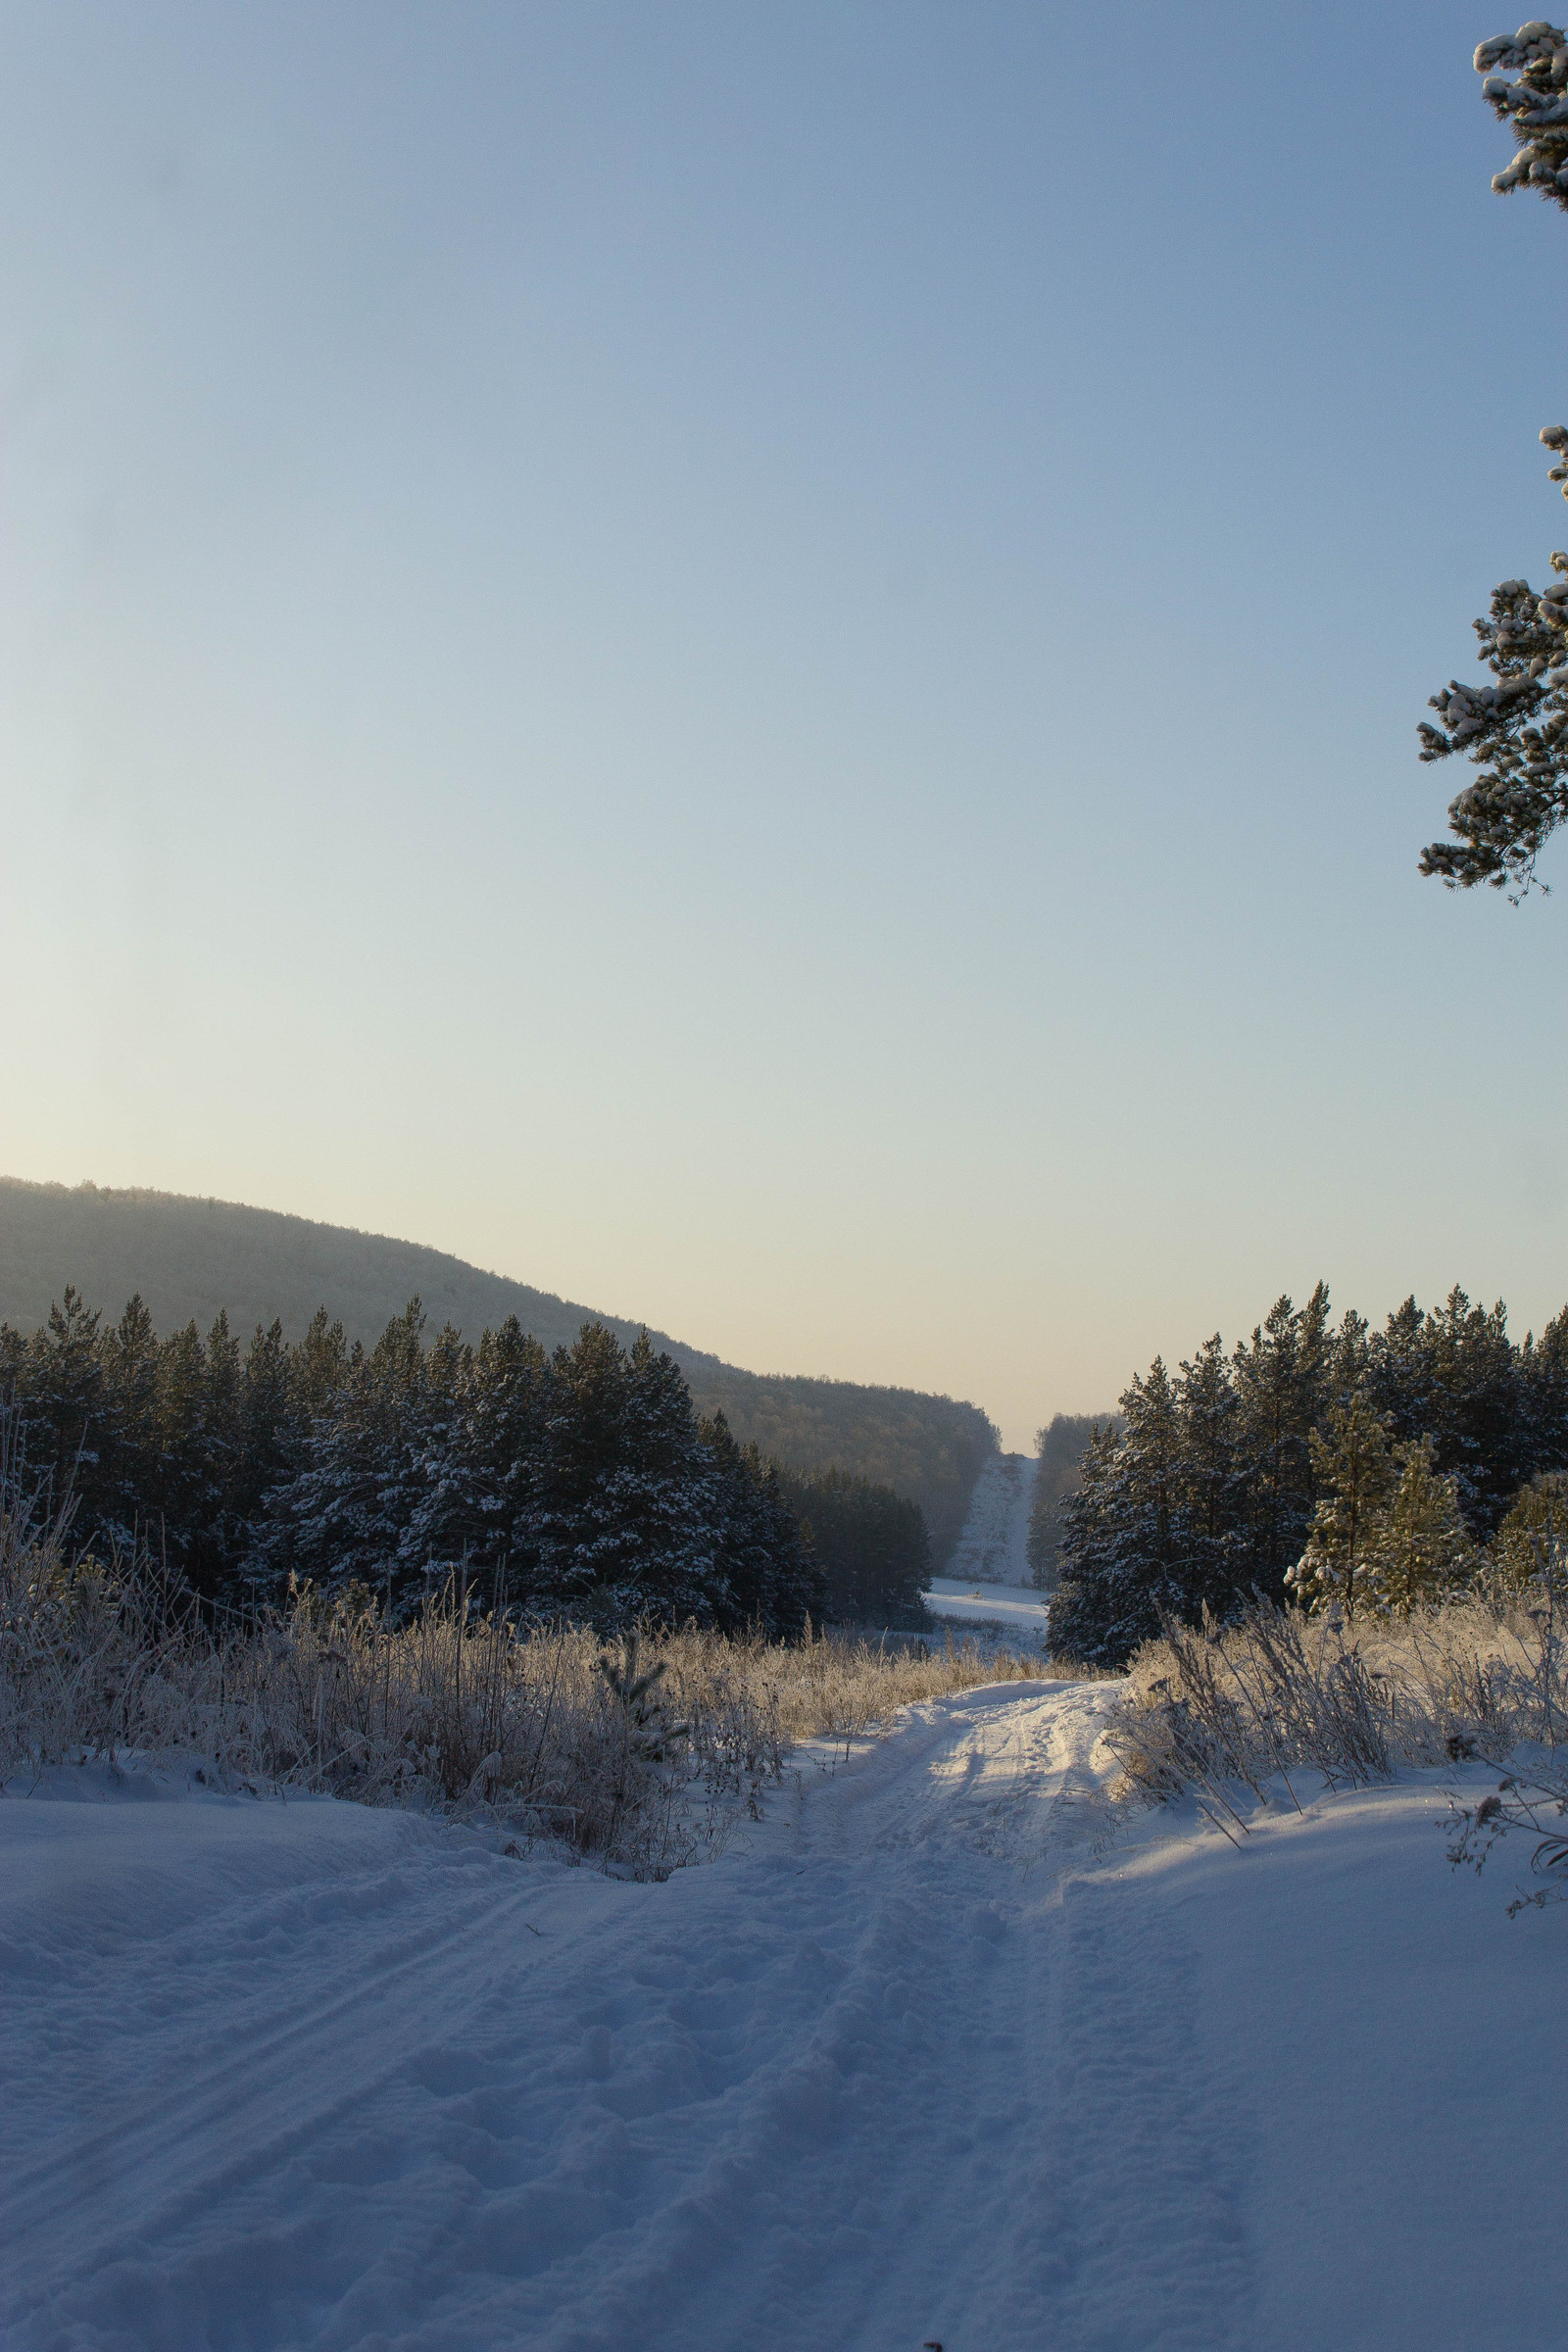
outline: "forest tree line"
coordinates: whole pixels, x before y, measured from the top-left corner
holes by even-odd
[[[204,1338],[193,1322],[161,1339],[139,1296],[111,1326],[71,1288],[36,1332],[0,1325],[0,1398],[11,1477],[46,1510],[71,1501],[74,1544],[100,1554],[148,1549],[207,1601],[243,1605],[281,1598],[294,1579],[332,1594],[357,1585],[401,1615],[456,1573],[475,1604],[526,1615],[571,1615],[607,1628],[644,1618],[797,1636],[808,1620],[918,1622],[929,1557],[919,1506],[842,1471],[793,1477],[731,1435],[722,1413],[699,1418],[677,1363],[642,1335],[628,1347],[604,1324],[585,1323],[574,1344],[549,1352],[511,1318],[470,1345],[448,1325],[427,1342],[417,1298],[367,1349],[319,1309],[297,1344],[274,1322],[242,1345],[221,1312]]]
[[[0,1176],[0,1319],[29,1333],[42,1325],[68,1278],[90,1300],[144,1299],[159,1329],[209,1332],[221,1306],[229,1329],[242,1335],[276,1318],[296,1338],[307,1329],[318,1299],[330,1299],[347,1337],[370,1347],[416,1293],[428,1311],[428,1332],[499,1330],[512,1316],[550,1352],[572,1346],[586,1321],[604,1324],[630,1349],[641,1325],[482,1270],[433,1249],[238,1204],[137,1190],[30,1184]],[[947,1557],[963,1524],[977,1474],[998,1444],[997,1432],[979,1406],[943,1396],[815,1377],[750,1372],[655,1331],[652,1344],[679,1364],[699,1417],[723,1415],[735,1439],[802,1474],[834,1467],[919,1503],[937,1564]]]
[[[1483,1563],[1483,1546],[1514,1558],[1542,1512],[1563,1514],[1556,1474],[1568,1469],[1568,1309],[1520,1345],[1508,1336],[1504,1304],[1484,1310],[1456,1287],[1442,1307],[1424,1312],[1411,1297],[1377,1333],[1352,1309],[1334,1325],[1325,1285],[1299,1309],[1283,1296],[1249,1339],[1227,1353],[1217,1333],[1172,1375],[1160,1358],[1121,1396],[1119,1423],[1093,1433],[1063,1513],[1062,1585],[1052,1611],[1053,1645],[1089,1663],[1117,1666],[1158,1629],[1161,1611],[1195,1623],[1205,1607],[1223,1619],[1252,1596],[1323,1608],[1408,1607],[1465,1586]]]

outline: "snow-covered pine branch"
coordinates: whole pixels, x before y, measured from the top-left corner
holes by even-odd
[[[1430,845],[1422,854],[1419,870],[1451,886],[1505,886],[1516,905],[1536,883],[1535,863],[1545,839],[1568,817],[1568,556],[1558,551],[1550,560],[1559,579],[1538,596],[1524,579],[1505,580],[1494,591],[1490,617],[1474,623],[1493,683],[1467,684],[1455,679],[1430,700],[1441,723],[1420,725],[1421,759],[1431,762],[1462,750],[1481,772],[1448,807],[1452,841]],[[1516,157],[1492,182],[1499,194],[1527,184],[1568,210],[1568,33],[1543,20],[1481,43],[1473,60],[1487,100],[1517,139]],[[1549,474],[1568,493],[1568,426],[1544,427],[1540,438],[1558,458]]]
[[[1497,116],[1514,133],[1518,149],[1511,163],[1493,177],[1493,189],[1502,195],[1526,184],[1568,210],[1568,33],[1543,21],[1530,21],[1511,35],[1500,35],[1482,43],[1475,52],[1475,70],[1486,76],[1482,92]]]
[[[1535,882],[1535,861],[1547,836],[1568,817],[1568,555],[1558,550],[1550,559],[1558,579],[1539,596],[1523,578],[1503,581],[1493,593],[1490,617],[1475,621],[1483,664],[1494,673],[1491,683],[1468,684],[1455,679],[1429,700],[1441,722],[1420,725],[1421,760],[1431,762],[1462,750],[1481,771],[1450,803],[1448,816],[1456,841],[1430,845],[1422,854],[1419,870],[1454,886],[1510,885],[1516,902]],[[1545,427],[1541,439],[1558,453],[1568,451],[1568,427]],[[1568,467],[1559,462],[1551,478],[1562,480]]]

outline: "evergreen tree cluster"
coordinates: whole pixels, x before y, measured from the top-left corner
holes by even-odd
[[[73,1498],[74,1541],[97,1551],[144,1544],[211,1601],[275,1599],[294,1576],[330,1592],[357,1583],[402,1612],[455,1572],[477,1605],[577,1617],[607,1628],[642,1621],[698,1623],[792,1638],[820,1610],[822,1579],[775,1466],[734,1440],[721,1413],[699,1420],[678,1364],[642,1334],[629,1348],[599,1322],[550,1354],[512,1318],[471,1346],[448,1325],[427,1346],[417,1298],[366,1349],[319,1309],[299,1344],[286,1345],[279,1322],[240,1345],[220,1312],[204,1340],[194,1323],[161,1340],[138,1297],[111,1328],[71,1288],[34,1334],[0,1325],[0,1395],[13,1467],[53,1503]]]
[[[1063,1586],[1052,1612],[1054,1645],[1090,1663],[1117,1666],[1157,1630],[1161,1611],[1196,1622],[1205,1607],[1222,1619],[1252,1595],[1315,1605],[1408,1607],[1467,1577],[1530,1482],[1568,1466],[1568,1307],[1536,1339],[1510,1340],[1503,1303],[1484,1310],[1456,1287],[1441,1308],[1425,1312],[1409,1298],[1378,1334],[1352,1309],[1334,1325],[1322,1284],[1301,1308],[1283,1296],[1249,1339],[1227,1353],[1217,1333],[1172,1375],[1160,1358],[1120,1398],[1122,1424],[1099,1428],[1082,1458],[1080,1486],[1064,1506]]]
[[[1066,1530],[1066,1507],[1081,1483],[1083,1457],[1097,1433],[1120,1430],[1119,1416],[1057,1413],[1036,1436],[1037,1468],[1026,1544],[1032,1581],[1038,1590],[1054,1591],[1061,1573],[1061,1548]]]
[[[829,1623],[916,1629],[927,1622],[923,1596],[931,1576],[930,1543],[921,1507],[882,1486],[836,1467],[804,1476],[781,1472],[782,1489],[817,1560],[823,1579],[821,1613]]]
[[[466,1332],[500,1329],[512,1315],[551,1352],[573,1344],[586,1321],[604,1324],[630,1349],[642,1326],[476,1268],[437,1250],[238,1204],[137,1190],[34,1184],[0,1176],[0,1318],[29,1333],[42,1324],[68,1278],[91,1299],[142,1297],[159,1328],[209,1331],[220,1305],[238,1333],[278,1318],[291,1340],[303,1338],[318,1299],[330,1298],[350,1347],[357,1338],[369,1348],[414,1293],[421,1297],[433,1333],[448,1323]],[[979,1472],[998,1447],[998,1433],[979,1406],[944,1396],[811,1377],[751,1373],[656,1331],[653,1346],[675,1357],[700,1417],[724,1416],[736,1440],[803,1474],[837,1466],[920,1505],[938,1569],[959,1538]]]

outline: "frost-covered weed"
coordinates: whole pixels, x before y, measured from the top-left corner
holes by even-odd
[[[1473,1867],[1479,1875],[1496,1842],[1511,1830],[1524,1830],[1536,1839],[1530,1855],[1531,1872],[1545,1883],[1530,1894],[1520,1893],[1508,1907],[1510,1916],[1568,1896],[1568,1770],[1555,1756],[1524,1773],[1505,1773],[1494,1790],[1468,1807],[1452,1798],[1450,1807],[1454,1838],[1447,1851],[1451,1865]]]
[[[1267,1782],[1301,1767],[1321,1773],[1333,1788],[1391,1780],[1401,1765],[1431,1768],[1477,1755],[1502,1761],[1530,1742],[1555,1747],[1568,1730],[1568,1661],[1559,1596],[1533,1589],[1346,1625],[1336,1612],[1320,1618],[1255,1605],[1231,1627],[1166,1625],[1161,1640],[1145,1644],[1132,1661],[1128,1690],[1107,1736],[1132,1790],[1157,1799],[1195,1788],[1229,1835],[1241,1825],[1233,1797],[1243,1786],[1260,1796]]]
[[[695,1629],[641,1632],[617,1652],[581,1625],[526,1626],[469,1613],[455,1583],[407,1626],[387,1625],[363,1592],[328,1603],[303,1589],[286,1611],[215,1625],[162,1589],[148,1561],[103,1564],[71,1555],[66,1525],[41,1526],[0,1506],[0,1778],[14,1789],[60,1762],[135,1753],[228,1788],[309,1791],[462,1813],[655,1878],[717,1848],[738,1819],[757,1816],[792,1746],[812,1737],[851,1740],[886,1730],[901,1706],[948,1692],[1040,1673],[1040,1660],[981,1650],[970,1642],[886,1646],[834,1635],[792,1645]]]

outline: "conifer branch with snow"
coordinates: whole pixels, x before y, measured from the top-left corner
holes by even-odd
[[[1482,93],[1499,120],[1512,129],[1518,149],[1511,163],[1492,179],[1494,191],[1502,195],[1526,185],[1568,210],[1568,33],[1544,21],[1530,21],[1511,35],[1495,36],[1479,44],[1474,57],[1475,70],[1486,76]]]
[[[1541,849],[1568,812],[1568,555],[1558,551],[1549,559],[1558,580],[1538,594],[1523,577],[1503,581],[1493,593],[1490,616],[1474,623],[1492,683],[1468,684],[1455,678],[1429,700],[1440,720],[1420,724],[1421,760],[1430,763],[1462,751],[1481,772],[1449,805],[1451,841],[1427,846],[1419,869],[1452,887],[1491,886],[1506,890],[1515,906],[1539,883],[1535,868]],[[1483,95],[1517,141],[1515,157],[1491,183],[1500,195],[1525,185],[1568,210],[1568,33],[1544,21],[1529,21],[1514,33],[1485,40],[1474,53],[1475,70],[1484,75]],[[1541,441],[1558,457],[1549,477],[1568,488],[1568,426],[1544,427]]]

